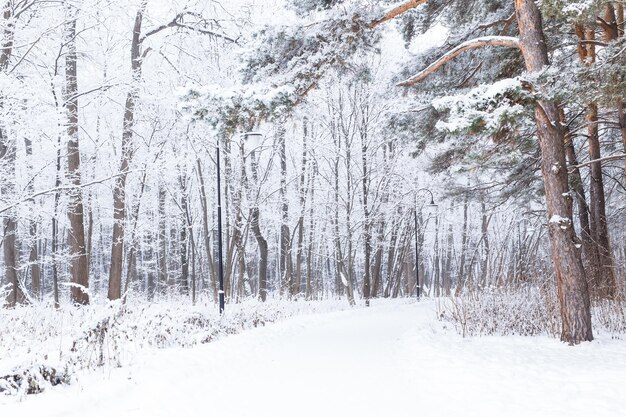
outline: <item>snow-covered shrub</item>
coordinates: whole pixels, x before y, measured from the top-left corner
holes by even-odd
[[[622,297],[620,297],[615,300],[598,300],[593,303],[592,314],[592,319],[596,329],[609,334],[614,338],[621,338],[621,336],[626,335],[626,303]]]
[[[442,299],[438,307],[438,315],[441,320],[452,323],[459,334],[463,336],[508,335],[520,335],[524,336],[547,335],[559,337],[561,330],[560,307],[554,285],[546,283],[542,286],[522,285],[468,292],[458,297]],[[626,334],[626,303],[621,295],[614,300],[592,300],[592,322],[595,335],[607,334],[614,338],[620,338]]]
[[[533,336],[542,334],[556,336],[560,334],[560,319],[556,295],[551,288],[542,288],[530,285],[511,288],[498,288],[469,292],[457,297],[441,300],[439,307],[439,316],[441,320],[451,322],[459,334],[463,336],[504,335],[512,335]]]
[[[69,383],[69,375],[65,372],[59,372],[54,368],[44,365],[34,366],[21,369],[17,372],[7,375],[0,376],[0,394],[17,395],[37,394],[43,392],[47,387],[52,386]]]
[[[192,306],[187,299],[173,299],[150,303],[139,301],[124,305],[119,302],[76,307],[66,305],[56,310],[52,305],[39,303],[12,309],[0,309],[0,392],[11,395],[38,393],[48,386],[67,383],[81,371],[101,367],[117,367],[129,365],[140,352],[150,349],[173,347],[188,347],[214,341],[225,335],[238,333],[245,329],[262,326],[292,316],[320,312],[336,311],[347,308],[345,301],[334,300],[320,301],[301,301],[272,300],[265,303],[252,299],[236,304],[228,304],[224,314],[220,316],[215,305],[209,302]]]

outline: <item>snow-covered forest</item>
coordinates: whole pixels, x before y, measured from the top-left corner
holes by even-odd
[[[87,369],[129,366],[143,349],[193,346],[293,316],[370,307],[433,316],[428,325],[448,328],[462,338],[523,336],[568,347],[595,340],[612,341],[611,352],[626,352],[626,191],[626,42],[623,0],[390,0],[5,0],[0,23],[0,213],[3,223],[0,260],[0,393],[26,395],[69,383]],[[626,378],[626,363],[618,361],[618,373]]]

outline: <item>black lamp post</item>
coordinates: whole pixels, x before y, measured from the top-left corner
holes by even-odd
[[[428,192],[430,194],[431,200],[428,206],[436,209],[437,205],[434,201],[434,197],[432,192],[426,188],[422,188],[415,191],[416,200],[416,204],[414,212],[415,232],[415,255],[416,263],[415,267],[416,289],[416,296],[419,301],[420,295],[419,267],[419,230],[417,214],[417,193],[424,191]]]

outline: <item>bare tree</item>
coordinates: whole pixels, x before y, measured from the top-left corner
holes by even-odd
[[[77,70],[76,31],[77,18],[75,9],[67,3],[65,4],[66,16],[65,46],[67,50],[65,57],[65,106],[67,118],[68,150],[67,154],[68,168],[67,174],[69,180],[75,187],[69,191],[70,202],[68,212],[71,227],[68,231],[68,242],[71,256],[70,267],[71,282],[74,284],[71,289],[71,299],[76,304],[89,304],[89,294],[87,290],[89,286],[89,261],[86,249],[84,223],[84,208],[82,198],[79,137],[79,112]]]
[[[20,280],[18,269],[18,253],[17,229],[18,225],[17,216],[14,209],[8,211],[3,219],[4,238],[3,242],[4,262],[6,282],[10,285],[10,290],[6,304],[11,307],[25,302],[26,298],[22,284]],[[0,160],[6,167],[6,178],[1,182],[0,191],[4,199],[10,198],[15,192],[14,180],[15,176],[15,170],[16,148],[15,141],[8,137],[8,130],[3,120],[0,120]],[[6,73],[13,53],[16,17],[12,1],[7,1],[4,5],[3,10],[4,32],[0,55],[0,73]],[[5,110],[5,102],[0,97],[0,110]]]

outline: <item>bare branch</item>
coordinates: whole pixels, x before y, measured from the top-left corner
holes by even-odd
[[[383,23],[393,19],[401,14],[402,14],[427,2],[429,0],[410,0],[404,2],[388,11],[380,18],[370,23],[369,28],[371,29]]]
[[[410,86],[422,81],[430,75],[437,71],[441,67],[445,64],[464,52],[474,49],[490,46],[500,46],[520,49],[520,44],[519,39],[515,37],[495,36],[486,36],[464,42],[451,50],[439,58],[425,69],[412,77],[398,84],[398,86]]]
[[[193,31],[203,34],[217,37],[232,43],[236,43],[236,40],[230,37],[220,33],[211,30],[200,28],[183,22],[184,17],[188,15],[195,17],[199,17],[196,13],[188,12],[183,12],[178,14],[169,22],[153,29],[142,36],[140,42],[143,42],[145,39],[166,29],[175,27],[182,28]]]
[[[107,182],[120,176],[136,172],[143,172],[143,170],[128,170],[104,178],[98,179],[78,185],[73,184],[64,186],[59,186],[34,193],[0,209],[0,214],[1,214],[35,198],[44,195],[55,193],[61,191],[66,191],[80,189]]]
[[[479,25],[476,30],[485,30],[495,26],[502,25],[506,28],[507,27],[514,21],[516,17],[516,13],[513,13],[510,17],[492,22],[484,24]]]
[[[456,87],[460,88],[464,87],[471,78],[481,69],[484,62],[480,62],[474,69],[472,69]]]
[[[597,46],[606,47],[610,45],[606,42],[604,42],[596,40],[580,40],[579,39],[578,44],[588,44]]]
[[[593,160],[575,165],[568,166],[568,168],[580,168],[591,165],[595,163],[611,161],[616,160],[621,160],[626,159],[626,154],[619,154],[615,155],[612,155]]]

